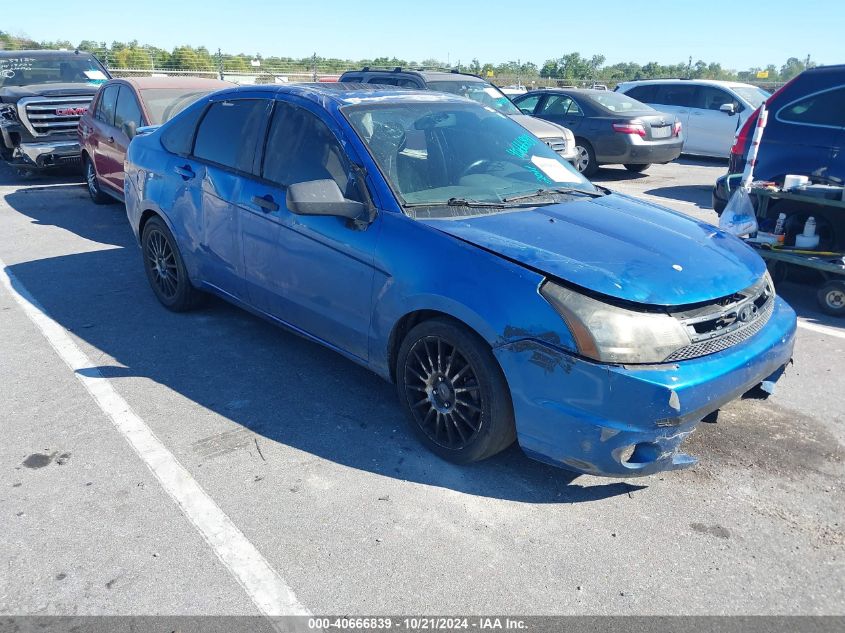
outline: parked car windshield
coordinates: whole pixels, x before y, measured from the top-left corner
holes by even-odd
[[[88,83],[95,85],[105,82],[108,78],[97,61],[90,57],[75,55],[69,55],[62,57],[36,58],[29,57],[25,54],[0,57],[0,87],[56,83]]]
[[[592,93],[591,98],[596,102],[609,111],[616,113],[639,112],[654,111],[654,108],[621,93],[609,92]]]
[[[732,87],[733,91],[749,103],[756,109],[771,95],[768,91],[758,87],[740,87]]]
[[[486,82],[477,80],[473,81],[448,80],[444,81],[428,81],[427,85],[430,90],[455,94],[493,108],[504,115],[518,115],[522,114],[506,95],[494,86]]]
[[[154,125],[160,125],[166,122],[203,96],[213,92],[213,90],[179,89],[141,89],[141,96],[146,106],[150,119],[149,124]]]
[[[342,111],[367,147],[404,206],[459,205],[515,206],[514,198],[536,194],[539,190],[572,189],[595,193],[596,188],[545,144],[509,118],[489,108],[473,104],[417,102],[397,104],[363,104],[344,107]],[[547,198],[536,204],[556,202]]]

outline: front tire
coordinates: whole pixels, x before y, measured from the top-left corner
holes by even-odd
[[[632,172],[636,173],[640,173],[651,167],[651,164],[624,164],[625,169]]]
[[[91,199],[95,204],[101,205],[110,203],[114,199],[101,190],[93,161],[86,154],[83,159],[83,168],[88,192]]]
[[[513,410],[509,389],[503,374],[489,347],[481,338],[463,326],[448,319],[433,319],[416,325],[406,336],[399,350],[395,376],[400,401],[409,415],[413,429],[428,448],[443,458],[455,463],[464,464],[485,459],[509,447],[516,437]]]
[[[576,150],[577,154],[574,165],[577,171],[586,177],[590,177],[597,171],[598,167],[594,150],[589,142],[584,139],[577,138],[576,141]]]
[[[200,294],[191,284],[175,239],[165,223],[159,217],[153,217],[145,224],[142,235],[142,249],[146,274],[153,291],[160,303],[170,310],[176,312],[191,310],[199,302]]]

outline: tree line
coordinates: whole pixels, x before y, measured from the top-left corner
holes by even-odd
[[[748,81],[785,82],[816,63],[809,58],[790,57],[780,66],[773,64],[739,71],[722,67],[720,63],[691,60],[674,64],[623,62],[606,66],[604,55],[594,55],[588,58],[574,52],[546,61],[540,66],[532,62],[519,60],[496,64],[473,59],[468,63],[457,62],[448,65],[439,59],[407,60],[394,57],[354,60],[313,56],[302,58],[226,53],[211,51],[205,47],[179,46],[169,50],[141,44],[136,40],[127,43],[114,41],[110,44],[88,40],[74,44],[69,41],[35,41],[25,37],[19,37],[0,31],[0,50],[41,49],[78,49],[93,53],[108,67],[147,70],[186,70],[216,72],[273,73],[337,73],[364,66],[449,68],[489,77],[504,77],[526,83],[541,79],[614,83],[626,80],[677,77]]]

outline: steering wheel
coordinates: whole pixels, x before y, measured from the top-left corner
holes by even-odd
[[[459,179],[469,175],[477,171],[479,167],[489,164],[493,164],[495,162],[488,159],[478,159],[469,164],[460,174]]]

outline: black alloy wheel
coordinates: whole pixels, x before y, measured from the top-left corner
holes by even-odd
[[[142,246],[145,270],[151,286],[158,300],[170,310],[178,312],[191,309],[197,302],[200,294],[191,284],[174,238],[162,220],[156,217],[149,220],[143,228]]]
[[[420,324],[411,330],[401,347],[397,369],[397,383],[401,399],[412,419],[414,428],[431,450],[451,461],[463,463],[481,460],[502,450],[511,444],[515,438],[512,404],[506,382],[499,366],[486,344],[473,333],[456,323],[445,319],[435,319]]]

